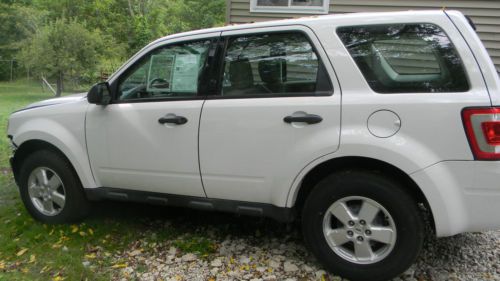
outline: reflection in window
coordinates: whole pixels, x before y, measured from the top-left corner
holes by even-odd
[[[291,5],[294,6],[323,6],[323,0],[291,0]]]
[[[261,12],[284,13],[311,13],[315,14],[320,13],[328,13],[330,0],[250,0],[250,12]]]
[[[120,79],[118,95],[120,100],[146,99],[192,97],[197,95],[202,73],[204,69],[209,47],[211,43],[208,39],[207,41],[195,42],[164,47],[156,50],[142,58],[135,68],[124,78]]]
[[[469,86],[462,62],[454,46],[442,29],[432,24],[394,24],[392,25],[379,25],[344,27],[338,29],[337,33],[360,69],[371,88],[376,92],[385,93],[421,92],[425,93],[434,92],[468,92]]]
[[[245,36],[230,39],[224,63],[223,95],[228,96],[253,95],[285,95],[296,94],[300,95],[307,94],[311,95],[330,91],[331,87],[320,61],[306,37],[300,33],[283,33],[279,34],[269,34]]]
[[[262,6],[288,6],[288,0],[257,0],[257,5]]]

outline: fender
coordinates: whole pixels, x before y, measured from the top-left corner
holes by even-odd
[[[24,143],[31,140],[40,140],[51,144],[60,150],[68,159],[73,166],[81,181],[84,188],[93,188],[97,187],[91,172],[87,154],[84,133],[85,135],[85,114],[84,110],[78,114],[74,114],[75,108],[73,108],[73,115],[69,114],[65,116],[64,112],[57,114],[44,116],[40,113],[50,107],[53,112],[58,112],[57,106],[50,106],[38,109],[34,109],[32,114],[28,115],[36,114],[39,118],[31,118],[26,123],[24,119],[24,114],[20,117],[11,119],[11,124],[21,124],[18,127],[14,126],[13,131],[8,133],[13,136],[13,140],[16,145],[20,146]],[[72,111],[71,108],[63,111]]]

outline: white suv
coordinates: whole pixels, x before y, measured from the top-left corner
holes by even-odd
[[[167,36],[150,44],[134,56],[105,82],[95,85],[87,95],[78,95],[36,103],[12,114],[8,134],[15,149],[11,163],[24,205],[35,219],[48,223],[60,223],[82,219],[89,210],[89,200],[117,199],[270,217],[280,221],[301,220],[305,240],[310,249],[329,270],[352,280],[383,280],[396,276],[413,263],[421,248],[424,234],[423,210],[429,213],[431,226],[439,237],[500,227],[500,106],[500,82],[492,62],[468,20],[459,12],[431,11],[338,15],[222,27]]]

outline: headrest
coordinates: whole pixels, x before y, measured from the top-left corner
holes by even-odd
[[[261,80],[266,83],[272,84],[277,83],[282,83],[286,81],[286,60],[282,58],[271,58],[271,59],[259,61],[258,68]]]
[[[243,89],[248,88],[253,86],[253,75],[250,62],[249,62],[248,58],[244,58],[234,61],[230,62],[229,67],[229,79],[231,83],[231,87],[235,89]]]

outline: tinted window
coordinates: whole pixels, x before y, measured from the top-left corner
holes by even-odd
[[[305,35],[298,33],[280,33],[235,37],[230,39],[224,61],[223,91],[222,96],[268,95],[304,95],[329,94],[331,90],[331,85],[321,62]]]
[[[427,93],[436,92],[464,92],[469,90],[468,81],[460,58],[454,46],[446,34],[438,26],[431,24],[399,24],[397,25],[381,25],[346,27],[338,28],[337,33],[373,90],[380,93],[394,93],[417,92]]]
[[[118,88],[118,100],[125,100],[193,97],[197,95],[211,41],[207,40],[208,41],[194,42],[167,46],[156,50],[142,58],[138,64],[121,79]]]

